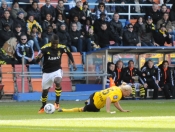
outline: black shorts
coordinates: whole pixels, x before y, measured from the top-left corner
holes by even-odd
[[[98,110],[94,104],[94,102],[93,98],[95,93],[94,92],[91,96],[90,94],[89,100],[88,98],[87,103],[84,108],[84,112],[87,112],[85,111],[90,112],[99,112],[100,110],[99,108]]]

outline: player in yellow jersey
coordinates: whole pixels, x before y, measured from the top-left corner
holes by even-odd
[[[114,105],[119,111],[124,112],[129,112],[129,110],[123,110],[119,103],[119,100],[123,97],[121,96],[126,97],[131,95],[132,89],[130,85],[127,85],[124,81],[119,87],[115,86],[113,86],[107,89],[96,92],[91,95],[90,96],[86,103],[85,107],[81,108],[64,109],[60,109],[57,111],[62,112],[94,112],[99,112],[101,108],[103,108],[106,104],[106,112],[111,113],[116,113],[110,111],[110,104],[113,103]]]

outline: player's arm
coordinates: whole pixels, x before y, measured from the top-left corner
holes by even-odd
[[[74,59],[70,51],[66,46],[64,49],[65,54],[66,53],[67,54],[73,65],[74,70],[76,70],[77,69],[75,64]]]
[[[39,63],[43,56],[42,50],[41,52],[40,50],[38,54],[35,58],[36,63]]]
[[[109,113],[110,113],[110,109],[111,101],[110,97],[107,97],[106,102],[106,112]]]
[[[123,110],[123,109],[120,105],[118,101],[114,103],[114,105],[119,111],[124,112],[131,112],[128,110]]]

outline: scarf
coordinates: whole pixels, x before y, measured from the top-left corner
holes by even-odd
[[[158,31],[162,34],[163,34],[167,33],[161,30]]]
[[[59,7],[59,4],[58,6],[57,4],[56,9],[61,11],[62,13],[65,9],[64,5],[63,7]]]

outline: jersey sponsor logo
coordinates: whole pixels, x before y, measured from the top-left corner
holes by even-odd
[[[50,57],[49,55],[48,60],[56,60],[60,59],[60,55],[59,57]]]
[[[50,52],[47,52],[47,54],[50,54]]]
[[[112,97],[114,98],[112,99],[117,99],[119,97],[116,95]]]

